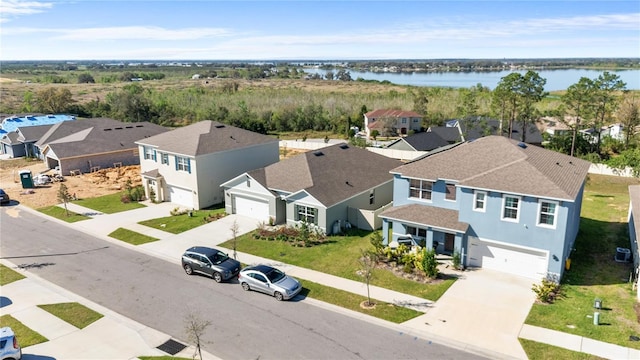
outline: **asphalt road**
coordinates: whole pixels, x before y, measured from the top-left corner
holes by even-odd
[[[300,297],[288,302],[278,302],[274,298],[254,292],[244,292],[237,283],[217,283],[204,276],[187,276],[180,266],[88,235],[27,211],[19,211],[14,207],[3,207],[0,212],[0,257],[27,268],[32,272],[49,281],[134,320],[183,341],[187,339],[184,328],[187,316],[191,313],[211,322],[204,334],[202,343],[205,350],[225,359],[478,359],[482,357],[434,343],[310,304]],[[8,209],[14,216],[7,215]]]

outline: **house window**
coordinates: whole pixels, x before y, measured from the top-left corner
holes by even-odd
[[[419,118],[413,118],[413,122],[416,123],[420,122],[419,121]]]
[[[161,153],[161,163],[167,165],[169,164],[169,155],[166,153]]]
[[[486,208],[486,192],[479,191],[475,191],[477,192],[474,192],[474,201],[473,210],[478,211],[484,212]]]
[[[556,220],[557,208],[558,203],[550,201],[539,201],[539,210],[538,225],[542,226],[555,228],[556,224]]]
[[[176,156],[176,170],[181,171],[185,171],[190,173],[190,166],[189,159],[185,157],[182,157]]]
[[[515,196],[505,195],[503,198],[503,205],[502,220],[518,222],[519,218],[519,212],[520,198]]]
[[[407,118],[402,118],[401,121],[402,124],[406,124],[407,122]]]
[[[317,210],[316,208],[308,207],[309,206],[296,205],[297,210],[296,213],[296,220],[312,224],[316,224],[317,226]]]
[[[145,147],[144,150],[144,159],[147,160],[155,160],[155,153],[154,149],[149,147]]]
[[[410,235],[415,236],[419,238],[426,238],[426,229],[422,228],[419,228],[411,226],[407,226],[407,235]]]
[[[456,199],[456,188],[454,184],[451,184],[447,183],[446,186],[446,191],[445,198],[446,200],[455,201]]]
[[[371,190],[369,196],[369,204],[372,205],[375,203],[375,191],[373,190]]]
[[[431,196],[433,184],[433,182],[424,180],[414,179],[410,179],[409,197],[423,199],[427,200],[431,200]]]

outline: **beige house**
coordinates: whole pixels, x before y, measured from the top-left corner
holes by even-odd
[[[419,114],[413,111],[409,111],[388,109],[378,109],[364,114],[364,127],[367,138],[371,138],[371,133],[374,129],[378,130],[381,135],[388,131],[394,132],[400,135],[405,135],[409,133],[409,131],[419,131],[422,127],[422,115]]]
[[[225,201],[221,184],[245,172],[272,164],[279,161],[279,145],[277,139],[264,135],[217,122],[206,120],[138,141],[141,171],[146,194],[149,199],[152,191],[156,201],[167,201],[189,209],[202,209]]]

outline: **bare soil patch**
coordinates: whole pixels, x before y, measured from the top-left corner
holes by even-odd
[[[12,159],[10,160],[0,160],[0,187],[8,193],[12,200],[33,208],[40,208],[58,204],[57,193],[60,187],[60,182],[54,182],[41,186],[37,186],[31,189],[23,189],[19,174],[20,170],[30,170],[33,176],[40,174],[53,174],[54,170],[49,170],[43,162],[23,159]],[[95,197],[117,193],[125,189],[127,181],[131,181],[132,186],[141,185],[140,166],[126,166],[117,168],[104,169],[91,173],[82,174],[77,176],[64,176],[64,183],[67,187],[70,194],[74,194],[78,199]]]

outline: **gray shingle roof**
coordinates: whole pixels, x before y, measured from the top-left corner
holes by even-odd
[[[236,149],[273,142],[279,142],[275,138],[214,121],[205,120],[190,125],[174,129],[168,132],[144,139],[138,142],[139,144],[153,146],[163,151],[190,156],[195,156],[214,153],[227,150]]]
[[[402,139],[418,151],[430,151],[435,149],[449,144],[449,142],[443,138],[438,134],[434,132],[420,132],[413,135],[408,136]]]
[[[469,225],[467,223],[458,221],[459,216],[458,211],[454,210],[425,205],[413,204],[388,208],[380,214],[380,218],[385,218],[393,220],[400,220],[404,222],[427,225],[446,230],[451,230],[466,233]]]
[[[388,172],[402,163],[400,161],[376,154],[367,150],[343,144],[338,144],[313,151],[307,152],[254,171],[248,174],[270,190],[278,190],[293,193],[304,190],[328,207],[375,187],[392,180],[392,175]]]
[[[159,125],[147,122],[126,123],[110,119],[89,119],[63,122],[52,126],[53,132],[48,134],[46,145],[61,159],[70,157],[129,150],[137,148],[136,141],[146,137],[156,135],[167,131],[167,129]]]
[[[405,177],[427,179],[431,180],[444,179],[457,181],[459,186],[478,188],[503,192],[574,201],[583,184],[590,166],[589,162],[532,145],[521,147],[519,142],[498,136],[488,136],[473,141],[461,144],[448,150],[433,154],[394,169],[391,173],[398,173]]]
[[[39,140],[43,135],[47,133],[47,132],[53,125],[40,125],[36,126],[21,127],[17,129],[22,136],[22,140],[27,142],[31,142]]]

